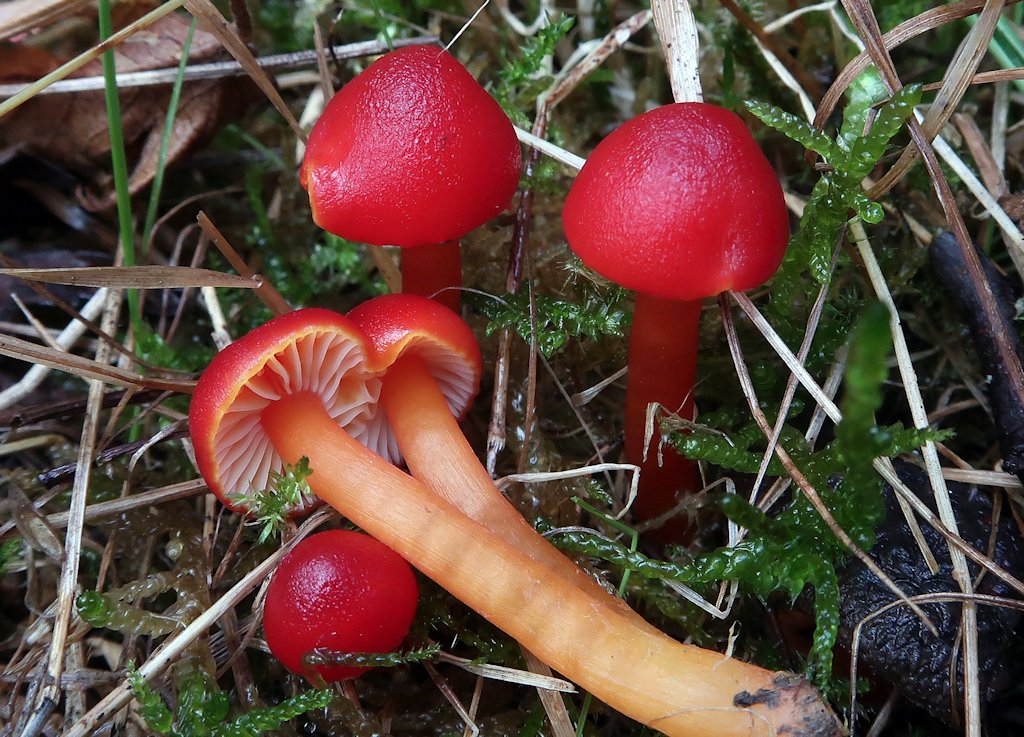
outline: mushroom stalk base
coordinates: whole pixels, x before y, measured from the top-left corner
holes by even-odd
[[[463,434],[436,382],[423,361],[418,356],[406,354],[389,367],[383,381],[380,399],[411,474],[433,492],[472,519],[574,586],[594,596],[607,596],[608,592],[533,528],[496,486]],[[662,634],[619,599],[613,598],[620,610],[653,633]]]
[[[294,463],[307,456],[312,472],[308,480],[315,493],[345,516],[395,550],[424,573],[537,655],[541,660],[617,710],[672,737],[766,737],[777,734],[831,737],[840,734],[837,721],[814,690],[804,680],[788,674],[774,673],[715,653],[657,636],[637,626],[604,598],[589,595],[552,576],[550,571],[430,492],[427,488],[356,442],[330,418],[315,395],[303,392],[275,402],[261,414],[266,433],[286,463]]]
[[[646,459],[644,453],[647,407],[655,402],[686,420],[692,420],[694,415],[693,391],[696,372],[699,326],[702,302],[669,300],[637,293],[629,345],[629,364],[625,416],[626,460],[641,467],[637,498],[632,508],[638,520],[650,520],[669,511],[687,493],[694,493],[700,489],[695,464],[677,453],[669,446],[658,448],[662,432],[656,419]],[[689,541],[693,532],[683,514],[652,530],[652,537],[663,543],[684,543]]]
[[[402,292],[429,297],[458,313],[461,307],[461,295],[462,275],[460,243],[457,239],[439,244],[402,248]]]

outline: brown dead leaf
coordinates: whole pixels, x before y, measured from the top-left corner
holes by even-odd
[[[0,120],[0,145],[17,142],[30,151],[75,170],[93,180],[95,193],[84,193],[79,196],[86,208],[98,210],[113,206],[115,199],[109,179],[109,138],[106,108],[102,92],[83,92],[71,94],[37,97]],[[119,93],[125,142],[133,167],[130,177],[130,191],[135,194],[149,184],[154,177],[170,92],[168,85],[122,89]],[[240,83],[236,80],[203,80],[184,85],[167,154],[168,165],[182,157],[193,145],[211,135],[222,120],[234,111],[237,95],[227,94]],[[131,36],[115,49],[117,72],[134,72],[175,66],[179,62],[189,25],[187,16],[171,14]],[[188,59],[196,63],[211,61],[223,55],[220,43],[212,34],[196,29]],[[83,66],[73,77],[102,75],[102,62],[97,59]]]
[[[52,25],[57,20],[75,13],[81,8],[91,4],[90,0],[13,0],[13,2],[0,3],[0,40],[5,40],[22,33],[26,33],[38,28]]]
[[[18,45],[0,44],[0,81],[7,82],[23,81],[43,76],[59,66],[59,60],[48,52],[37,47],[26,45]]]
[[[999,203],[1006,212],[1008,216],[1019,223],[1024,223],[1024,195],[1016,194],[1011,194],[999,198]]]

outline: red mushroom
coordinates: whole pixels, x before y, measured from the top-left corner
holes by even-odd
[[[830,737],[839,733],[834,717],[808,683],[795,676],[776,673],[700,648],[677,643],[624,613],[620,602],[606,592],[581,590],[470,518],[346,433],[344,416],[332,417],[333,400],[307,374],[324,354],[332,367],[340,359],[339,345],[348,346],[350,358],[364,348],[360,330],[345,318],[320,310],[304,310],[279,317],[229,346],[210,363],[193,393],[190,426],[200,468],[209,486],[222,492],[250,488],[263,467],[307,458],[312,472],[307,480],[316,494],[530,650],[544,662],[619,711],[672,737],[714,734],[723,737],[761,737],[786,732]],[[351,376],[332,374],[331,382],[349,394],[360,394],[377,378],[363,366],[352,363]],[[233,450],[251,442],[258,450],[267,442],[279,459],[235,464],[233,451],[219,446],[225,439]],[[367,424],[357,420],[349,425],[366,436]],[[230,486],[218,477],[222,470],[231,472]],[[221,433],[224,419],[231,420],[231,433]],[[243,425],[253,433],[253,440],[243,439]],[[257,383],[260,392],[249,390],[247,383]]]
[[[271,653],[293,673],[308,673],[302,659],[316,648],[347,653],[388,653],[398,647],[407,635],[415,615],[418,593],[416,578],[407,562],[391,549],[367,535],[345,530],[332,530],[313,535],[301,541],[281,562],[271,578],[264,605],[264,631]],[[318,666],[314,669],[324,681],[333,682],[357,677],[371,668],[344,666]]]
[[[403,246],[403,291],[429,296],[445,288],[462,285],[458,239],[506,209],[518,186],[521,154],[513,126],[498,104],[448,52],[435,46],[409,46],[387,53],[346,85],[333,97],[310,135],[299,179],[309,194],[314,220],[324,229],[348,239],[379,245]],[[457,310],[460,294],[451,289],[438,295],[441,302]]]
[[[702,300],[726,290],[749,290],[767,281],[781,264],[789,234],[788,216],[777,176],[739,117],[723,108],[699,102],[669,104],[636,117],[619,127],[596,147],[570,189],[562,215],[569,246],[590,267],[612,281],[637,292],[630,342],[625,428],[627,461],[642,466],[638,496],[633,508],[639,519],[652,519],[674,507],[678,491],[696,492],[698,485],[694,464],[667,448],[660,467],[655,446],[644,460],[645,419],[648,405],[655,401],[686,419],[692,419],[699,321]],[[689,531],[684,521],[660,528],[661,541],[685,539]]]

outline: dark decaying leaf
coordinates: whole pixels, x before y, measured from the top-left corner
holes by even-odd
[[[0,146],[18,143],[27,149],[77,171],[93,180],[95,193],[82,193],[82,201],[89,209],[100,210],[114,205],[112,186],[101,172],[109,171],[109,136],[106,109],[102,91],[38,96],[0,120]],[[170,95],[170,86],[126,88],[120,92],[122,122],[126,144],[134,154],[129,190],[134,194],[149,184],[155,175],[164,119]],[[184,85],[167,154],[167,162],[172,163],[214,132],[220,121],[231,116],[241,97],[232,93],[245,83],[238,80],[200,80]],[[117,72],[129,72],[176,66],[179,60],[190,23],[186,16],[168,15],[130,37],[115,49]],[[197,28],[188,58],[193,62],[211,61],[222,56],[221,44],[210,34]],[[93,76],[102,74],[101,61],[97,59],[82,67],[74,76]],[[33,69],[43,62],[32,51]]]
[[[983,365],[983,373],[989,377],[988,391],[1000,442],[1004,470],[1024,478],[1024,399],[1013,390],[1013,382],[999,354],[994,337],[996,329],[1004,334],[1015,352],[1020,356],[1024,353],[1014,320],[1016,296],[1009,283],[983,253],[979,254],[985,274],[999,310],[1001,322],[996,326],[986,320],[979,296],[969,275],[962,251],[954,237],[948,233],[941,233],[934,240],[930,250],[932,266],[947,295],[958,304],[963,319],[968,327],[974,346]]]
[[[859,668],[902,692],[906,699],[951,726],[962,723],[963,671],[958,643],[962,604],[955,602],[921,605],[938,629],[938,636],[932,636],[919,618],[905,606],[893,607],[864,626],[859,643]],[[1021,703],[1024,665],[1015,643],[1021,616],[1020,611],[983,605],[977,609],[979,642],[979,681],[988,735],[1016,735],[1024,725],[1024,713],[1015,704]],[[886,488],[887,512],[871,553],[876,562],[910,596],[961,591],[954,580],[943,538],[928,525],[921,525],[927,542],[942,564],[936,575],[929,571],[909,532],[891,489]],[[840,645],[850,647],[854,629],[861,620],[894,601],[894,595],[856,559],[840,574]],[[950,494],[962,538],[978,549],[987,551],[991,532],[992,498],[972,486],[950,482]],[[1005,515],[999,526],[993,556],[995,563],[1018,576],[1024,569],[1024,550],[1012,520]],[[930,487],[923,471],[907,464],[897,465],[900,478],[934,511]],[[978,594],[1014,596],[1008,585],[989,573],[975,589]],[[978,567],[971,564],[972,577],[977,577]],[[954,672],[949,665],[954,657],[958,667]]]

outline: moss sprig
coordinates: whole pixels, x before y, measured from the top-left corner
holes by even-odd
[[[818,283],[829,283],[831,256],[837,234],[852,212],[867,223],[879,223],[883,217],[883,209],[864,194],[862,183],[884,154],[892,138],[896,135],[921,99],[921,85],[910,85],[900,90],[881,107],[871,129],[863,135],[856,127],[864,122],[867,109],[876,101],[877,88],[868,76],[859,86],[854,86],[846,113],[846,121],[837,140],[833,140],[803,120],[772,105],[756,101],[746,102],[747,109],[763,122],[822,157],[827,169],[813,188],[798,229],[790,244],[781,275],[776,280],[776,296],[784,302],[792,296],[784,285],[807,268]]]
[[[418,662],[435,659],[440,652],[440,646],[436,644],[430,644],[422,648],[386,653],[356,653],[335,651],[324,648],[317,648],[303,658],[303,664],[312,667],[321,666],[366,667],[370,668],[387,667],[395,667]]]
[[[253,709],[236,717],[231,721],[214,729],[211,737],[258,737],[266,732],[277,729],[286,722],[314,709],[325,708],[332,702],[334,695],[330,688],[321,690],[309,690],[285,699],[276,706]]]
[[[0,575],[3,575],[12,564],[15,561],[21,556],[23,548],[23,542],[21,538],[12,538],[0,543]]]
[[[180,622],[175,618],[166,616],[131,606],[115,597],[94,591],[86,591],[79,595],[76,601],[79,616],[86,622],[95,627],[102,627],[125,633],[139,634],[151,637],[165,635],[179,628]]]
[[[220,691],[214,678],[201,669],[187,671],[179,677],[179,690],[176,710],[172,712],[165,701],[145,680],[131,662],[127,670],[127,678],[140,705],[138,713],[153,732],[171,737],[257,737],[312,709],[323,708],[330,704],[334,695],[331,690],[309,690],[285,699],[275,706],[255,708],[228,721],[230,706],[228,695]]]
[[[550,76],[544,72],[545,60],[553,54],[556,45],[569,32],[575,21],[573,17],[562,15],[553,18],[532,37],[527,39],[520,48],[517,56],[509,59],[498,73],[497,82],[492,90],[492,94],[515,124],[529,127],[530,122],[523,109],[534,102],[538,94],[550,83]]]
[[[753,422],[740,426],[737,430],[725,433],[703,424],[692,426],[689,432],[674,432],[670,435],[672,444],[679,453],[693,460],[703,460],[720,467],[748,474],[757,473],[765,452],[757,448],[764,445],[764,437],[759,427]],[[768,470],[771,475],[782,475],[783,468],[777,459],[771,459]],[[662,428],[675,430],[671,421],[662,420],[661,424]],[[787,428],[788,434],[792,434],[792,428]]]
[[[538,348],[543,355],[550,357],[563,351],[571,340],[589,339],[594,340],[604,337],[622,337],[628,322],[627,314],[621,305],[625,292],[619,288],[600,294],[590,293],[580,303],[549,296],[535,295],[537,338]],[[488,335],[509,327],[526,342],[531,342],[530,296],[525,292],[514,295],[504,295],[501,300],[479,297],[473,299],[474,305],[490,320],[485,329]]]
[[[127,679],[140,706],[138,713],[152,730],[160,734],[167,734],[172,728],[174,719],[172,713],[163,699],[145,680],[138,671],[133,661],[127,664]]]
[[[273,537],[281,534],[289,519],[291,511],[303,504],[314,496],[306,480],[312,472],[307,457],[302,457],[295,465],[286,464],[281,472],[271,472],[269,488],[252,494],[241,493],[229,495],[229,500],[235,505],[243,509],[251,518],[251,524],[259,529],[257,542],[262,543]]]

